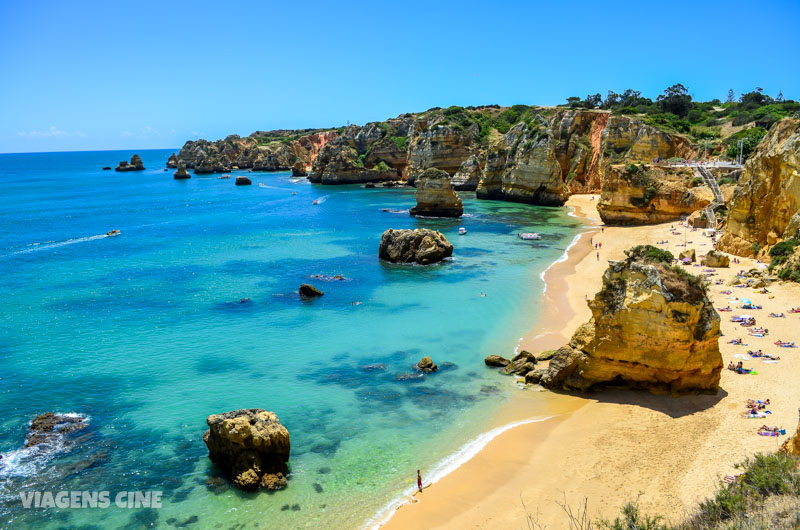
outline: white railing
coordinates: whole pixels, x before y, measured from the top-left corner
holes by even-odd
[[[717,222],[715,212],[716,208],[725,204],[725,199],[714,176],[703,166],[695,166],[695,174],[701,177],[710,188],[712,190],[713,198],[712,202],[704,208],[704,214],[709,222],[710,228],[717,229]]]

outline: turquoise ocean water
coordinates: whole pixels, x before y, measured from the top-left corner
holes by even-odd
[[[466,215],[460,220],[413,219],[406,212],[414,203],[414,190],[313,185],[284,173],[248,173],[254,185],[240,188],[211,174],[177,182],[163,168],[170,151],[140,151],[147,171],[120,173],[100,169],[131,157],[132,151],[0,155],[0,507],[0,527],[85,527],[289,528],[362,526],[413,483],[417,467],[429,478],[446,467],[452,454],[485,431],[493,415],[516,389],[509,380],[482,365],[488,353],[512,354],[522,332],[533,326],[541,309],[536,303],[543,286],[538,274],[561,256],[581,227],[564,209],[475,200],[474,194],[462,193]],[[208,414],[253,407],[275,411],[292,436],[290,487],[278,493],[241,494],[217,478],[201,439]],[[455,246],[454,259],[431,267],[389,265],[376,258],[381,232],[388,228],[426,227],[441,230]],[[157,490],[165,494],[162,509],[22,509],[19,491],[112,491]],[[89,427],[57,448],[36,453],[21,450],[30,419],[45,410],[88,415]],[[422,355],[430,355],[444,369],[423,378],[400,379]],[[318,286],[326,295],[309,303],[298,298],[297,287],[305,281]],[[525,243],[514,236],[518,231],[539,231],[543,240]],[[119,237],[104,237],[111,228],[123,231]],[[345,275],[347,281],[328,281],[335,274]]]

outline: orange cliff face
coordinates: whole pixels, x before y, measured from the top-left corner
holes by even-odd
[[[303,136],[294,142],[293,145],[296,156],[300,159],[306,171],[310,171],[314,161],[323,147],[338,136],[337,131],[326,131],[324,132],[314,133],[307,136]]]

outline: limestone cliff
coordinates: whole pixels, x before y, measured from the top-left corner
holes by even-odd
[[[730,203],[727,225],[719,243],[719,250],[742,256],[764,255],[771,246],[785,239],[794,239],[800,236],[800,120],[786,119],[774,124],[746,163],[738,188]]]
[[[482,173],[482,168],[479,158],[475,155],[471,155],[468,159],[463,162],[456,173],[452,177],[451,182],[454,189],[461,191],[475,191],[479,183]]]
[[[547,205],[559,205],[564,203],[568,197],[568,191],[562,178],[562,170],[556,154],[556,143],[547,128],[538,123],[529,124],[521,123],[511,128],[504,137],[503,142],[487,155],[485,171],[477,189],[477,198],[490,199],[498,199]]]
[[[183,161],[187,168],[194,169],[196,173],[204,173],[227,172],[234,168],[264,171],[293,170],[302,174],[308,170],[322,147],[339,135],[334,131],[313,132],[301,136],[298,131],[287,131],[256,132],[245,138],[236,135],[230,135],[224,139],[212,142],[202,139],[186,142],[175,158],[174,162]],[[168,168],[174,158],[170,157]]]
[[[541,383],[549,388],[584,391],[609,385],[648,389],[654,392],[680,393],[698,391],[714,391],[718,388],[722,363],[718,342],[720,335],[720,319],[708,298],[700,279],[672,269],[670,265],[645,259],[648,249],[659,252],[652,247],[638,247],[626,261],[611,261],[603,277],[603,287],[589,303],[593,318],[578,329],[569,343],[558,350],[541,378]]]
[[[666,168],[641,164],[628,164],[626,165],[613,165],[606,168],[598,210],[602,220],[608,224],[628,225],[633,224],[652,224],[677,220],[683,215],[697,211],[709,204],[713,198],[712,192],[707,186],[693,187],[694,174],[692,168]]]

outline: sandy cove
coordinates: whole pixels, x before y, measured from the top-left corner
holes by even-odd
[[[739,270],[755,267],[755,260],[741,259],[742,264],[715,270],[708,292],[716,308],[727,306],[733,297],[748,298],[764,307],[760,310],[745,310],[730,302],[734,312],[720,312],[723,336],[719,341],[724,363],[743,361],[745,367],[755,369],[759,375],[741,375],[723,369],[719,394],[681,397],[656,396],[646,392],[614,390],[580,396],[524,389],[497,416],[494,427],[532,417],[555,416],[548,421],[518,426],[499,435],[472,459],[401,506],[383,528],[498,528],[527,527],[525,507],[542,524],[552,528],[564,528],[568,522],[559,502],[578,508],[586,497],[591,517],[615,517],[624,503],[641,495],[640,508],[678,521],[702,499],[713,494],[721,476],[735,471],[734,464],[757,452],[775,451],[787,437],[760,437],[755,432],[763,423],[785,427],[790,434],[797,428],[800,389],[795,376],[800,373],[800,349],[779,348],[773,344],[777,339],[800,342],[800,315],[787,313],[790,307],[800,306],[800,285],[788,283],[772,284],[769,295],[727,285]],[[624,250],[638,244],[669,243],[659,246],[679,255],[684,241],[684,228],[678,237],[669,230],[678,223],[631,227],[601,227],[596,208],[598,196],[580,195],[571,197],[567,203],[590,227],[570,251],[567,260],[552,267],[546,274],[545,315],[539,325],[522,341],[522,348],[535,352],[563,345],[574,330],[591,316],[584,297],[592,297],[600,288],[608,259],[624,259]],[[741,416],[747,398],[771,398],[772,415],[765,419],[746,419]],[[749,337],[746,330],[730,320],[732,315],[751,313],[770,334],[763,338]],[[695,248],[699,259],[712,245],[699,231],[686,231],[687,248]],[[750,348],[782,357],[775,364],[742,358]],[[727,341],[739,336],[750,346],[734,346]],[[787,318],[768,318],[769,312],[784,312]],[[689,271],[698,275],[704,267],[688,267]],[[592,248],[590,241],[602,243],[600,251]],[[732,295],[720,294],[728,288]],[[720,278],[726,285],[715,285]]]

